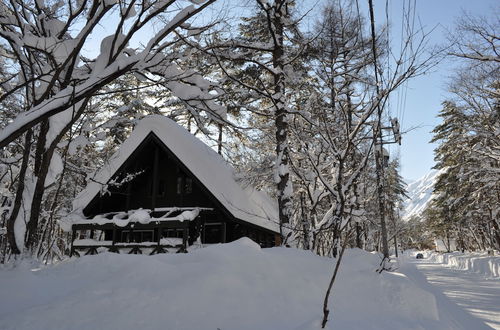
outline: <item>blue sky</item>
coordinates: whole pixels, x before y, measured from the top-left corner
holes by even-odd
[[[428,143],[432,137],[430,131],[441,121],[436,117],[441,107],[441,103],[447,98],[446,86],[447,80],[453,69],[456,59],[447,59],[435,68],[434,72],[414,79],[409,82],[402,125],[404,131],[414,127],[414,129],[404,135],[401,147],[390,147],[391,155],[401,155],[401,175],[408,180],[414,180],[426,175],[434,165],[433,152],[435,145]],[[428,30],[437,27],[430,35],[430,42],[436,44],[445,42],[446,33],[453,30],[456,19],[462,15],[464,11],[473,15],[490,16],[496,6],[497,14],[500,7],[498,0],[417,0],[416,5],[417,13],[423,26]],[[394,28],[393,35],[397,33],[397,28],[395,23],[399,22],[400,18],[402,0],[390,0],[389,16]],[[374,6],[383,11],[382,18],[380,11],[378,16],[385,21],[385,0],[374,0]]]

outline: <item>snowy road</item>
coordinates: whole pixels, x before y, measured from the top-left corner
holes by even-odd
[[[402,266],[408,277],[417,277],[421,282],[423,278],[419,276],[411,268],[415,267],[426,279],[431,286],[438,289],[450,300],[471,313],[475,317],[481,320],[494,329],[500,329],[500,280],[496,279],[487,279],[480,275],[459,270],[454,270],[446,267],[441,264],[422,260],[417,260],[408,258]]]

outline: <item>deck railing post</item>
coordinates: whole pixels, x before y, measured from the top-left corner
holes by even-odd
[[[162,226],[158,226],[157,231],[157,235],[158,235],[157,239],[157,243],[158,247],[161,245],[161,241],[163,229]]]
[[[72,257],[74,253],[74,243],[76,232],[76,230],[72,228],[71,246],[70,251],[70,257]]]
[[[112,234],[112,245],[110,249],[109,248],[109,252],[118,253],[119,253],[118,249],[115,244],[116,242],[116,230],[115,225],[113,225]]]
[[[189,233],[188,234],[189,228],[186,224],[185,227],[183,229],[183,252],[187,252],[187,241]]]

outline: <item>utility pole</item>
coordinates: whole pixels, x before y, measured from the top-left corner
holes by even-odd
[[[397,220],[394,216],[393,218],[394,228],[394,241],[395,255],[397,259],[398,257],[398,248],[397,235],[398,231],[397,224]],[[398,217],[399,219],[399,216]]]
[[[376,179],[378,195],[378,202],[380,217],[380,221],[383,257],[380,268],[377,272],[381,272],[387,269],[385,265],[388,260],[389,262],[389,252],[386,221],[384,182],[384,168],[389,159],[385,157],[383,145],[389,143],[384,141],[382,133],[383,129],[390,129],[394,132],[395,140],[400,144],[401,138],[399,131],[399,124],[396,119],[391,120],[391,127],[382,127],[382,112],[383,110],[380,104],[377,104],[377,119],[375,124],[373,133],[375,152],[376,174]],[[379,78],[376,45],[375,27],[374,18],[373,1],[369,0],[370,23],[371,31],[371,42],[374,64],[375,85],[377,94],[379,97],[381,91],[380,90],[381,79]]]
[[[373,137],[374,135],[376,174],[376,178],[378,197],[378,204],[380,216],[381,237],[383,258],[381,270],[385,269],[385,261],[389,260],[389,248],[387,230],[386,200],[385,191],[385,176],[384,172],[385,168],[388,164],[389,158],[389,154],[383,146],[387,144],[391,144],[396,143],[401,144],[401,136],[399,128],[399,123],[396,117],[390,120],[390,126],[383,127],[382,124],[381,111],[379,111],[377,120],[375,123]],[[394,139],[389,141],[384,140],[383,131],[388,130],[392,131]]]
[[[376,178],[378,197],[378,204],[380,216],[381,237],[382,243],[382,249],[383,257],[382,266],[381,270],[385,268],[384,262],[389,259],[389,253],[387,231],[386,223],[385,204],[385,196],[383,180],[384,178],[384,168],[385,158],[383,145],[383,141],[381,131],[380,123],[381,119],[379,118],[377,125],[376,132],[374,132],[375,142],[375,154],[376,174]]]
[[[379,272],[380,272],[386,269],[385,262],[389,260],[389,252],[387,238],[387,231],[385,217],[385,204],[384,193],[382,184],[383,172],[383,167],[381,162],[383,161],[383,144],[381,124],[382,122],[382,107],[377,103],[377,119],[373,134],[375,151],[376,174],[376,178],[379,201],[380,222],[381,228],[383,258]],[[369,4],[372,44],[372,51],[374,58],[374,68],[377,96],[380,95],[380,80],[378,75],[377,54],[376,47],[375,28],[373,8],[373,4],[372,0],[369,0]],[[380,150],[376,147],[380,145]]]

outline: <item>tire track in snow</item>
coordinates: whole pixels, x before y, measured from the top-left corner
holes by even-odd
[[[415,267],[418,272],[423,275],[429,284],[440,291],[450,300],[466,310],[475,317],[483,321],[489,326],[494,329],[500,330],[500,279],[487,279],[481,275],[448,268],[439,263],[430,262],[425,260],[406,259],[402,266],[406,275],[413,278],[411,268]]]

